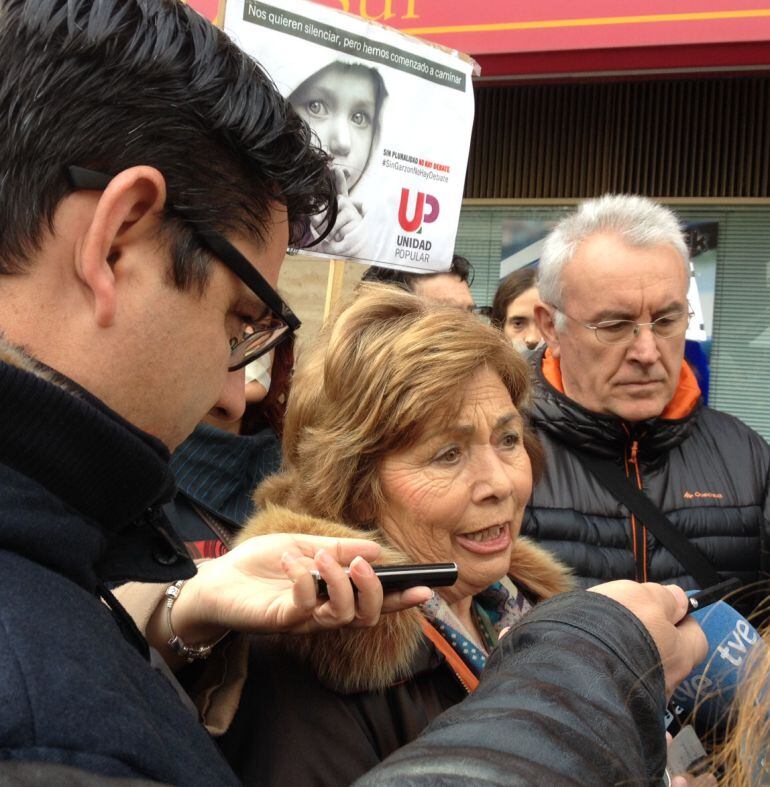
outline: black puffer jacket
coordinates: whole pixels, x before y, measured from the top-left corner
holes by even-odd
[[[542,353],[536,357],[536,379],[532,421],[546,452],[546,470],[535,490],[521,530],[574,569],[578,583],[585,587],[613,579],[627,578],[661,582],[675,581],[687,589],[698,586],[676,559],[600,485],[569,449],[571,445],[612,459],[634,480],[678,529],[697,545],[716,569],[726,576],[736,576],[746,583],[768,578],[770,535],[770,446],[738,419],[705,406],[693,394],[689,413],[676,420],[660,418],[629,425],[616,417],[599,415],[583,408],[555,388],[543,375]],[[688,384],[684,373],[680,387]]]

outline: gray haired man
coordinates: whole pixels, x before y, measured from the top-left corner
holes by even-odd
[[[766,442],[738,419],[703,405],[696,379],[684,360],[685,333],[689,322],[688,287],[690,274],[688,252],[677,220],[671,211],[643,197],[607,196],[582,203],[575,213],[562,220],[547,238],[541,260],[539,284],[542,303],[535,314],[548,347],[536,357],[536,390],[531,418],[546,451],[547,471],[535,490],[522,531],[542,543],[573,568],[582,587],[620,578],[678,583],[686,588],[699,584],[689,569],[650,532],[648,524],[607,490],[581,457],[608,462],[625,476],[629,485],[643,491],[678,533],[682,534],[722,576],[737,576],[744,584],[765,578],[768,567],[767,547],[770,536],[770,450]]]

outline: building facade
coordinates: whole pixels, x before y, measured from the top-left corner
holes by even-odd
[[[763,0],[601,0],[541,0],[537,3],[468,3],[461,0],[315,0],[322,3],[402,30],[474,56],[482,70],[475,82],[476,114],[456,249],[475,265],[474,297],[479,305],[490,304],[501,275],[536,258],[538,239],[579,200],[613,191],[646,195],[672,206],[687,226],[693,249],[701,309],[699,326],[710,365],[710,404],[736,415],[770,440],[770,179],[770,6]],[[308,287],[296,292],[311,327],[321,323],[322,301],[307,304]],[[189,0],[212,19],[221,10],[225,0]],[[302,264],[294,264],[292,276],[302,278]],[[350,286],[359,276],[354,269],[348,277]]]

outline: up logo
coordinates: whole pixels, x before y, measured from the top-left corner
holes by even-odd
[[[410,190],[402,187],[398,215],[399,224],[404,231],[409,233],[419,231],[423,223],[432,223],[438,218],[440,209],[439,202],[436,197],[417,191],[416,198],[411,218],[408,216],[410,196]]]

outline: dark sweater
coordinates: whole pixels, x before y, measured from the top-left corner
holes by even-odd
[[[235,779],[195,717],[182,705],[172,684],[149,665],[147,644],[103,584],[128,580],[168,582],[195,572],[159,508],[175,490],[162,444],[138,431],[73,383],[65,382],[69,390],[8,363],[0,363],[0,673],[0,759],[61,764],[108,776],[141,777],[179,785],[235,784]]]
[[[195,430],[176,450],[171,458],[171,467],[176,479],[177,495],[164,509],[176,532],[187,545],[193,557],[216,557],[222,553],[255,509],[253,492],[262,480],[279,469],[281,461],[280,441],[271,427],[265,426],[254,435],[235,435],[206,424],[200,424]],[[217,531],[213,530],[203,517],[217,524]]]

